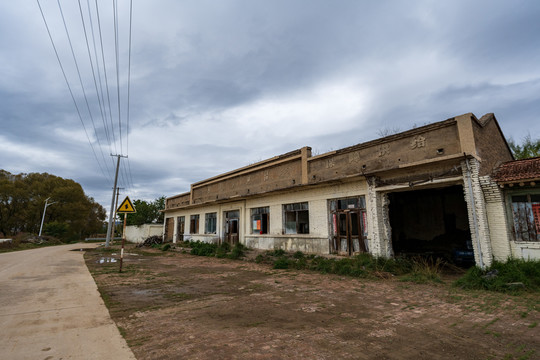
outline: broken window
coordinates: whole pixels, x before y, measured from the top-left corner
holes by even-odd
[[[199,216],[198,214],[196,215],[191,215],[190,220],[190,234],[198,234],[199,228]]]
[[[205,214],[205,234],[216,234],[217,214],[217,213],[213,212],[215,213],[209,213]]]
[[[523,195],[515,195],[511,196],[512,204],[512,210],[515,239],[517,241],[540,241],[540,194],[525,194]]]
[[[258,208],[252,208],[251,212],[252,234],[267,234],[269,227],[269,207],[262,207]]]
[[[286,234],[309,234],[309,215],[308,202],[304,202],[300,203],[289,204],[283,205],[284,219],[284,229]]]

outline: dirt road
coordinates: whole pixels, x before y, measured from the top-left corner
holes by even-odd
[[[91,247],[95,245],[75,244],[0,254],[0,359],[134,359],[133,354],[120,334],[103,303],[96,286],[84,262],[81,247]]]
[[[131,248],[122,274],[118,274],[118,263],[107,263],[118,254],[94,252],[84,255],[105,297],[113,318],[122,329],[128,342],[138,359],[432,359],[510,359],[532,360],[540,357],[540,296],[533,294],[514,296],[482,291],[466,291],[454,288],[448,284],[414,284],[393,279],[371,280],[293,270],[274,270],[268,265],[150,250],[139,251]]]

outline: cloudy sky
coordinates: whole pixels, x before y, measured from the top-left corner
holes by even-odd
[[[132,199],[152,199],[188,191],[190,183],[307,145],[317,154],[374,139],[384,129],[403,130],[470,112],[478,116],[494,111],[505,135],[519,141],[528,134],[540,138],[540,2],[535,0],[497,1],[467,1],[253,0],[133,0],[131,30],[131,59],[129,55],[130,3],[126,0],[117,0],[117,49],[115,45],[114,7],[109,0],[71,1],[39,0],[53,43],[53,47],[37,1],[0,1],[0,168],[13,173],[46,172],[80,182],[88,195],[109,207],[115,163],[110,153],[128,155],[128,160],[122,158],[119,184]],[[128,119],[128,78],[130,86]]]

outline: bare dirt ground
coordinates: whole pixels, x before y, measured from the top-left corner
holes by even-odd
[[[119,254],[103,251],[87,252],[85,258],[112,316],[138,359],[454,359],[540,359],[540,294],[530,294],[519,297],[481,291],[465,291],[446,284],[416,284],[397,280],[370,280],[293,270],[273,270],[270,266],[243,261],[193,256],[176,252],[128,249],[123,273],[118,273],[118,263],[107,262]]]

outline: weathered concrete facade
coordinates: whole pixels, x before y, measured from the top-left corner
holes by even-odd
[[[484,194],[494,187],[488,175],[501,163],[513,159],[493,113],[478,119],[471,113],[379,139],[311,157],[311,149],[306,147],[192,184],[190,191],[168,198],[165,211],[167,235],[173,241],[184,239],[207,241],[237,241],[251,247],[265,249],[279,248],[325,254],[330,253],[351,254],[366,250],[377,256],[392,256],[401,253],[424,253],[443,254],[462,253],[468,246],[478,264],[489,265],[493,256],[504,256],[506,250],[498,244],[495,251],[491,239],[492,226],[496,223],[493,213],[497,211],[492,197],[486,198]]]

